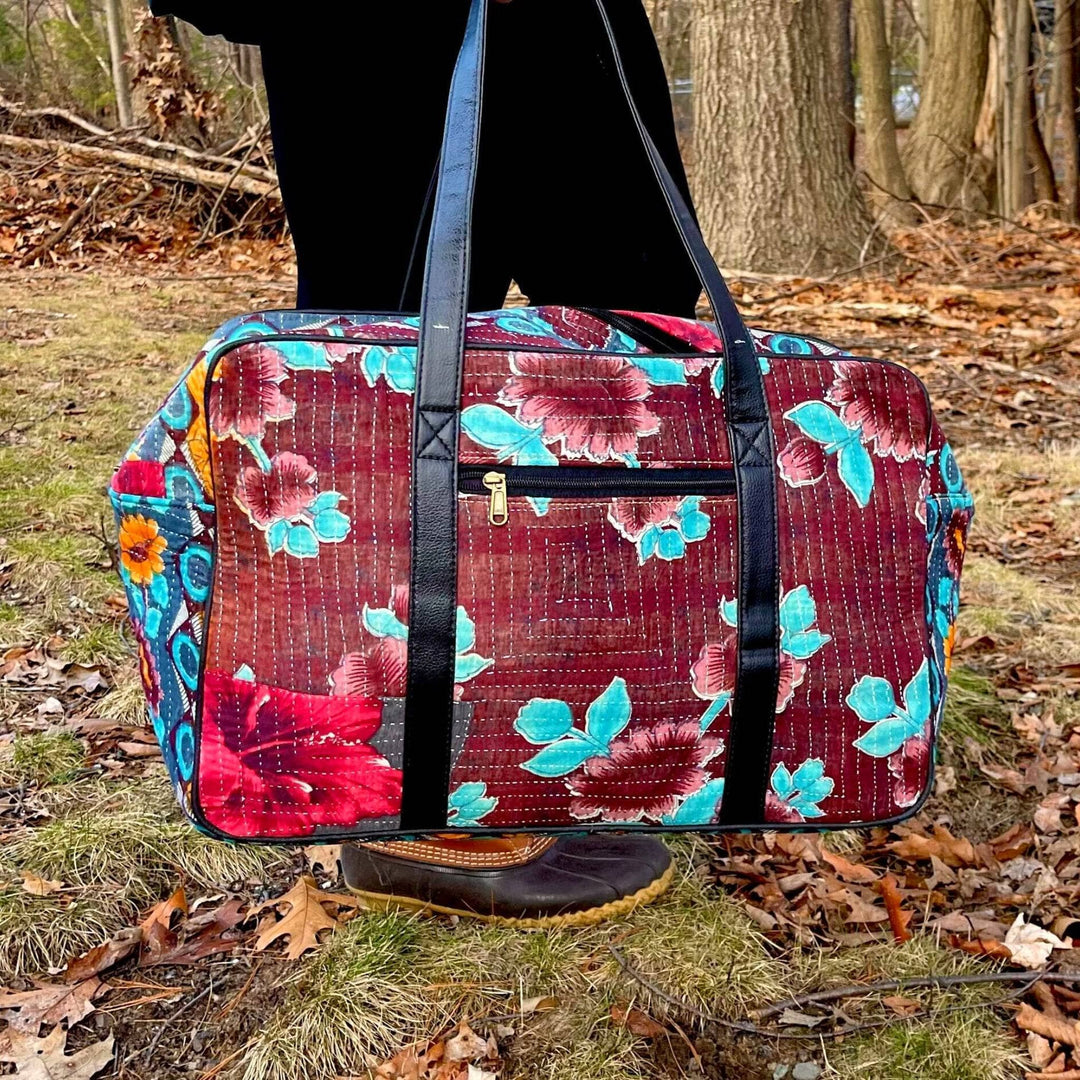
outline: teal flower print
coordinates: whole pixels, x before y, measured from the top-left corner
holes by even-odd
[[[849,427],[829,405],[821,401],[806,401],[784,414],[805,436],[822,447],[825,457],[835,457],[840,480],[851,493],[860,507],[867,507],[873,490],[875,479],[874,465],[869,453],[863,444],[864,436],[862,426]],[[801,473],[791,474],[792,453],[786,446],[781,452],[779,461],[782,475],[793,487],[814,481]]]
[[[873,676],[863,676],[847,695],[846,702],[863,721],[872,727],[853,743],[857,749],[876,758],[887,758],[898,750],[910,739],[919,737],[924,733],[931,714],[931,698],[928,660],[924,660],[919,669],[903,689],[903,706],[897,703],[893,686],[887,679]]]
[[[565,776],[577,769],[590,757],[610,757],[610,744],[627,726],[631,717],[631,704],[625,680],[616,676],[602,694],[591,703],[587,709],[584,730],[577,728],[570,705],[559,699],[534,698],[521,709],[514,723],[514,730],[532,744],[542,746],[542,750],[521,765],[523,769],[546,778]]]
[[[770,781],[771,790],[767,797],[768,819],[795,822],[824,816],[818,804],[832,794],[835,785],[833,780],[825,775],[825,762],[818,758],[806,759],[793,773],[783,764],[778,764],[772,773]]]
[[[478,826],[481,819],[492,812],[497,806],[498,798],[488,796],[486,784],[481,782],[473,782],[460,785],[449,797],[447,823],[456,827]]]

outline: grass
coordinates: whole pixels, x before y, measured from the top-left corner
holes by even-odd
[[[950,673],[943,727],[945,737],[961,747],[966,739],[972,739],[986,749],[992,751],[1001,744],[1001,735],[1009,733],[1007,712],[997,697],[991,679],[970,667],[956,664]]]
[[[7,787],[26,786],[47,787],[72,780],[84,761],[85,753],[82,745],[72,734],[39,732],[17,736],[12,744],[0,751],[0,784]]]

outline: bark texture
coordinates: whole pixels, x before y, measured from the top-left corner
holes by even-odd
[[[126,129],[133,125],[131,87],[125,59],[125,40],[123,14],[119,0],[106,0],[105,6],[107,35],[119,126]]]
[[[929,4],[928,33],[929,60],[921,78],[921,104],[909,134],[902,158],[910,186],[917,199],[925,203],[981,209],[986,205],[979,158],[975,151],[975,133],[982,103],[988,59],[990,21],[986,0],[942,0]]]
[[[748,4],[719,0],[694,0],[693,65],[695,92],[695,197],[706,237],[722,264],[776,273],[826,273],[858,264],[874,228],[850,160],[844,107],[846,73],[838,69],[829,37],[833,24],[832,0],[756,0]]]
[[[856,47],[862,93],[862,106],[867,173],[871,183],[869,194],[872,203],[890,222],[907,225],[914,224],[915,212],[910,202],[911,194],[899,154],[892,97],[892,59],[886,28],[884,0],[854,0]]]
[[[1054,41],[1058,115],[1053,118],[1060,131],[1063,166],[1061,190],[1060,194],[1063,213],[1069,221],[1076,222],[1080,213],[1080,140],[1077,127],[1077,31],[1080,27],[1075,0],[1056,0]]]

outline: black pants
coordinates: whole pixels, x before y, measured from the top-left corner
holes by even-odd
[[[668,215],[627,109],[592,0],[517,0],[492,5],[480,169],[477,186],[470,309],[500,308],[512,277],[532,302],[622,308],[692,315],[700,287]],[[467,0],[437,2],[352,4],[323,34],[263,42],[263,59],[276,159],[298,262],[300,307],[379,311],[418,310],[428,221],[425,213],[437,160],[450,76],[464,27]],[[640,0],[606,0],[640,108],[673,173],[686,190],[663,67]]]

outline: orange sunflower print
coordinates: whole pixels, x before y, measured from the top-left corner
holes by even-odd
[[[150,584],[154,576],[163,572],[165,566],[160,554],[168,547],[166,537],[159,535],[158,523],[139,514],[125,516],[121,522],[120,535],[121,560],[133,583],[144,586]]]

